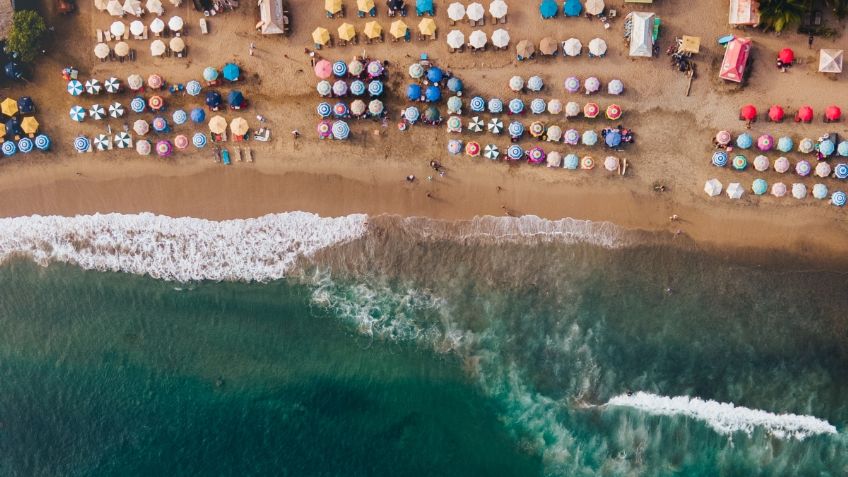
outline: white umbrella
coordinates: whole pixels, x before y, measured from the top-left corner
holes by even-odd
[[[472,47],[477,49],[485,47],[488,40],[486,33],[481,30],[476,30],[469,35],[469,43]]]
[[[175,32],[179,31],[183,28],[184,24],[183,19],[179,16],[173,16],[168,20],[168,25],[169,29]]]
[[[510,41],[510,36],[508,31],[504,29],[498,29],[493,32],[491,38],[493,45],[498,48],[503,48],[507,47]]]
[[[487,144],[484,149],[484,157],[488,158],[493,160],[499,158],[500,152],[498,146],[494,144]]]
[[[467,6],[465,13],[469,20],[476,22],[482,20],[484,13],[484,8],[480,3],[476,2]]]
[[[618,171],[620,162],[618,158],[614,156],[608,156],[605,158],[604,165],[605,169],[611,172],[615,172]]]
[[[109,105],[109,116],[115,118],[119,118],[123,116],[125,111],[123,106],[120,103],[116,102]]]
[[[570,38],[564,42],[562,48],[565,54],[572,57],[577,56],[581,53],[582,47],[582,43],[578,39],[574,38]]]
[[[176,7],[178,7],[181,5],[182,1],[180,0],[169,0],[172,5]]]
[[[136,20],[132,22],[131,22],[129,27],[130,31],[131,34],[135,36],[141,36],[143,33],[144,29],[144,25],[140,20]]]
[[[184,40],[180,37],[173,37],[169,42],[170,49],[175,53],[179,53],[185,50],[185,44]]]
[[[464,45],[465,41],[465,37],[463,32],[459,30],[453,30],[449,32],[446,39],[448,44],[451,48],[456,49],[460,48]]]
[[[771,194],[776,197],[782,197],[786,195],[787,189],[785,184],[781,182],[779,182],[772,185],[772,187]]]
[[[711,197],[717,196],[722,193],[723,186],[721,182],[714,178],[709,180],[705,184],[704,191]]]
[[[140,0],[125,0],[123,4],[122,9],[128,14],[135,15],[133,16],[139,17],[143,12],[141,6]]]
[[[548,153],[546,160],[548,167],[553,167],[557,168],[561,167],[562,163],[562,154],[556,151],[552,151]]]
[[[581,109],[578,103],[573,101],[566,104],[565,111],[566,117],[575,117],[579,115],[581,111]]]
[[[744,191],[744,189],[740,183],[730,183],[727,188],[726,193],[729,198],[734,199],[740,199]]]
[[[807,194],[807,189],[804,183],[794,183],[792,186],[792,196],[797,199],[802,199],[806,198]]]
[[[548,102],[547,108],[549,113],[555,115],[561,113],[563,109],[563,103],[558,99],[553,99]]]
[[[104,109],[100,104],[91,105],[91,109],[89,111],[89,115],[92,119],[99,120],[103,119],[106,114]]]
[[[603,12],[605,5],[603,0],[586,0],[584,6],[585,12],[590,15],[599,15]]]
[[[508,10],[508,6],[504,0],[495,0],[490,3],[489,7],[489,11],[492,16],[497,19],[503,18],[507,14]]]
[[[556,125],[551,125],[553,126],[548,127],[546,134],[547,134],[547,140],[550,142],[558,142],[561,140],[563,132],[560,126]]]
[[[126,31],[126,26],[122,21],[116,21],[111,24],[110,29],[111,34],[116,37],[122,37]]]
[[[164,12],[162,4],[160,0],[147,0],[145,6],[148,11],[157,15],[157,16],[161,16]]]
[[[498,118],[493,118],[487,123],[487,128],[490,133],[496,134],[500,134],[502,131],[504,126],[502,121]]]
[[[603,39],[599,38],[595,38],[590,41],[588,46],[590,54],[594,56],[600,56],[605,54],[607,50],[607,44]]]
[[[133,74],[128,77],[127,84],[131,90],[137,90],[143,87],[144,83],[143,78],[137,74]]]
[[[111,137],[105,134],[98,134],[94,139],[94,144],[97,150],[102,151],[110,148],[111,144]]]
[[[157,39],[151,43],[150,47],[152,56],[160,56],[164,54],[166,47],[163,41]]]
[[[509,87],[512,91],[517,92],[521,91],[524,87],[524,81],[522,77],[517,75],[510,78],[509,83]]]
[[[108,45],[104,43],[99,43],[94,47],[94,52],[95,56],[99,59],[103,59],[107,58],[110,52],[110,49]]]
[[[106,10],[110,15],[118,17],[123,17],[124,13],[121,3],[117,0],[109,0],[106,6]]]
[[[165,26],[165,25],[164,21],[159,18],[156,18],[151,22],[149,27],[151,32],[156,33],[160,33],[164,30]]]
[[[116,44],[114,49],[115,53],[118,57],[124,57],[128,55],[129,53],[129,46],[127,42],[121,41]]]
[[[465,15],[465,9],[464,5],[458,2],[454,2],[448,6],[447,12],[450,19],[455,22],[462,20]]]

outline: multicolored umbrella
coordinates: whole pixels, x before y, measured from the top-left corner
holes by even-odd
[[[511,114],[521,114],[524,110],[525,105],[523,101],[519,98],[515,98],[509,101],[509,110]]]
[[[583,132],[582,139],[582,144],[589,146],[594,146],[598,140],[598,136],[596,132],[592,130],[588,130]]]
[[[150,125],[143,119],[138,119],[140,120],[135,121],[133,125],[133,130],[136,134],[140,135],[144,135],[148,133]]]
[[[579,157],[575,154],[571,153],[566,155],[563,159],[563,168],[571,170],[576,170],[579,166]]]
[[[463,149],[463,145],[462,141],[455,139],[450,139],[447,146],[449,154],[457,155],[461,153]]]
[[[774,164],[774,170],[779,173],[786,173],[790,167],[790,163],[786,157],[779,157]]]
[[[842,191],[835,191],[831,197],[831,203],[836,206],[841,207],[845,206],[848,199],[848,196]]]
[[[145,156],[151,154],[152,147],[151,143],[147,140],[141,140],[136,141],[136,152],[140,155]]]
[[[324,118],[329,117],[332,113],[332,108],[330,104],[325,102],[321,102],[317,107],[317,112],[320,117]]]
[[[578,130],[574,129],[568,129],[564,135],[564,143],[571,145],[576,145],[579,143],[581,136]]]
[[[78,122],[82,122],[86,115],[86,111],[81,106],[75,105],[70,110],[69,115],[72,120]]]
[[[85,89],[88,94],[92,95],[96,95],[100,93],[102,89],[102,84],[96,79],[91,78],[85,82]]]
[[[51,144],[50,140],[48,136],[44,134],[40,134],[36,136],[34,141],[35,147],[42,151],[46,151],[49,150]]]
[[[544,86],[544,82],[540,76],[531,76],[527,82],[527,88],[531,91],[537,92],[542,90]]]
[[[596,77],[590,77],[585,80],[584,85],[585,91],[586,89],[587,94],[594,93],[600,90],[600,80]]]
[[[446,125],[448,132],[455,133],[462,133],[462,122],[460,117],[456,116],[452,116],[448,118]]]
[[[167,140],[161,140],[156,143],[156,152],[158,156],[163,157],[168,157],[172,152],[172,144]]]
[[[739,154],[734,157],[732,161],[732,165],[735,170],[742,171],[746,169],[748,165],[747,158],[743,155]]]
[[[192,80],[187,83],[185,87],[185,91],[191,96],[197,96],[201,93],[202,89],[201,83],[195,80]]]
[[[529,131],[532,137],[537,138],[542,136],[545,132],[545,127],[543,123],[538,121],[534,121],[530,126]]]
[[[539,147],[534,147],[527,151],[527,156],[530,163],[535,164],[540,164],[545,161],[546,155],[544,151]]]
[[[207,145],[207,140],[206,136],[202,133],[198,132],[193,135],[192,139],[192,143],[195,147],[199,149],[205,147],[206,143]]]
[[[809,162],[805,160],[801,160],[796,164],[795,169],[796,172],[799,176],[804,177],[808,176],[812,172],[812,168]]]
[[[474,157],[479,157],[481,150],[480,144],[476,142],[472,141],[467,143],[465,147],[465,151],[467,156]]]
[[[151,74],[148,78],[147,83],[150,88],[155,90],[160,88],[165,84],[161,76],[157,74]]]
[[[415,123],[420,117],[420,112],[418,108],[414,106],[410,106],[405,109],[404,114],[404,118],[410,123]]]
[[[472,132],[481,132],[484,127],[484,123],[482,119],[476,116],[472,117],[468,124],[468,130]]]
[[[123,117],[125,111],[123,106],[117,102],[113,102],[109,107],[109,116],[113,118],[118,118]]]
[[[564,83],[564,86],[567,92],[571,93],[575,93],[580,90],[580,82],[579,78],[573,76],[566,79]]]
[[[495,134],[499,134],[503,131],[504,125],[503,121],[498,118],[492,118],[487,124],[487,129],[490,133]]]
[[[612,104],[607,107],[606,112],[606,118],[610,120],[617,120],[621,118],[623,112],[621,107],[616,104]]]
[[[138,96],[131,100],[130,107],[132,111],[136,113],[140,113],[144,112],[146,108],[146,102],[142,97]]]
[[[524,158],[524,150],[518,145],[511,145],[507,151],[507,157],[511,160],[520,160]]]
[[[67,90],[69,94],[73,96],[77,96],[81,95],[84,89],[83,85],[80,81],[76,80],[70,80],[67,85]]]
[[[844,163],[839,163],[834,166],[834,176],[838,179],[845,180],[843,179],[848,179],[848,164]]]
[[[132,143],[131,137],[129,133],[122,131],[114,135],[114,144],[120,149],[122,149],[130,147]]]
[[[747,133],[743,133],[738,136],[736,140],[736,144],[739,148],[746,149],[750,148],[753,144],[753,139],[751,135]]]
[[[726,146],[731,142],[732,138],[730,132],[725,130],[721,130],[716,134],[715,141],[720,145]]]
[[[377,78],[383,75],[384,70],[383,66],[381,62],[375,60],[368,63],[367,68],[366,67],[369,78]]]
[[[599,107],[596,103],[589,102],[585,104],[583,110],[584,116],[587,118],[596,118],[600,112]]]
[[[334,105],[333,110],[333,114],[338,118],[343,118],[349,116],[349,110],[346,104],[342,102],[339,102]]]
[[[414,63],[410,65],[408,72],[411,78],[416,79],[421,79],[424,75],[424,67],[419,63]]]
[[[334,139],[340,140],[344,140],[348,138],[350,133],[350,129],[348,124],[344,121],[334,121],[332,128],[332,132]]]
[[[767,156],[759,155],[754,158],[753,165],[755,169],[760,172],[767,171],[770,167],[770,162]]]
[[[753,181],[752,186],[752,192],[756,195],[763,195],[767,192],[768,188],[768,184],[764,179],[758,178]]]
[[[328,81],[324,80],[316,84],[316,89],[319,95],[323,97],[329,96],[332,92],[332,85]]]
[[[365,94],[366,90],[366,86],[364,82],[360,80],[354,80],[350,85],[350,93],[355,96],[361,96]]]
[[[340,78],[344,77],[347,73],[348,69],[346,63],[342,61],[336,61],[332,66],[332,72],[335,76]]]
[[[118,93],[121,87],[119,78],[114,77],[110,77],[105,81],[104,85],[106,92],[111,94]]]
[[[759,150],[765,152],[771,150],[774,145],[774,140],[772,136],[768,134],[764,134],[758,137],[757,146]]]
[[[547,110],[547,105],[544,99],[540,98],[536,98],[531,101],[530,109],[533,114],[542,114]]]
[[[824,184],[818,183],[813,186],[812,194],[815,199],[822,200],[827,198],[828,192],[827,186]]]
[[[498,146],[494,144],[487,144],[484,149],[484,155],[487,159],[494,160],[498,159],[500,152]]]
[[[724,167],[727,165],[728,159],[727,153],[723,151],[717,151],[713,153],[712,160],[712,164],[718,167]]]
[[[608,84],[608,93],[612,95],[619,95],[623,93],[624,87],[623,82],[618,79],[612,79]]]
[[[79,152],[85,152],[89,150],[90,146],[90,142],[88,138],[83,136],[80,136],[74,139],[74,148]]]
[[[835,144],[830,139],[825,139],[819,143],[818,147],[818,151],[823,155],[827,157],[833,154],[835,150]]]
[[[7,157],[14,155],[17,151],[17,146],[14,141],[8,140],[2,143],[2,146],[0,146],[0,150],[2,150],[2,154]]]
[[[522,123],[517,121],[514,121],[509,124],[508,131],[511,137],[515,138],[519,138],[523,135],[525,131],[525,127]]]
[[[332,89],[334,96],[342,97],[346,95],[348,91],[348,87],[346,82],[342,80],[338,80],[333,84]]]
[[[18,150],[22,153],[29,153],[33,150],[34,146],[33,141],[27,137],[23,137],[18,141],[17,146]]]
[[[159,132],[164,132],[168,130],[168,122],[162,117],[158,116],[153,119],[152,124],[154,131]]]
[[[470,101],[469,106],[472,112],[484,112],[486,108],[486,103],[483,98],[479,96],[474,96]]]
[[[164,101],[162,97],[157,95],[153,95],[148,101],[148,105],[152,111],[157,111],[161,110],[164,106]]]
[[[489,112],[495,114],[499,114],[503,112],[503,103],[501,99],[495,98],[491,98],[488,103],[488,108]]]
[[[594,160],[591,156],[584,156],[581,160],[580,164],[580,168],[586,170],[590,170],[594,168],[595,167]]]
[[[384,105],[382,101],[378,99],[374,99],[369,102],[368,107],[369,113],[374,116],[378,116],[382,114],[384,110]]]

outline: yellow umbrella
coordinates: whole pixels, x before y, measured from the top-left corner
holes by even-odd
[[[418,25],[418,28],[421,34],[429,36],[435,34],[436,29],[436,25],[435,21],[431,18],[423,18]]]
[[[393,37],[398,39],[403,38],[406,34],[408,30],[408,26],[401,20],[397,20],[392,23],[390,29],[390,33]]]
[[[225,132],[227,125],[226,119],[222,116],[216,114],[209,122],[209,127],[211,132],[215,134],[221,134]]]
[[[338,34],[340,39],[346,41],[350,41],[354,39],[356,35],[355,27],[352,24],[345,22],[338,29]]]
[[[333,15],[340,12],[342,8],[342,0],[325,0],[325,8],[327,12]]]
[[[378,22],[374,21],[369,21],[365,26],[363,31],[366,36],[370,39],[375,39],[381,36],[382,31],[382,27]]]
[[[11,98],[5,98],[0,105],[0,111],[5,115],[10,116],[14,116],[18,111],[17,101]]]
[[[230,129],[233,134],[237,136],[242,136],[246,134],[249,128],[247,121],[243,118],[239,117],[232,120],[230,124]]]
[[[326,45],[329,41],[330,37],[329,31],[325,28],[319,27],[312,32],[312,36],[313,40],[316,44],[322,45]]]
[[[6,129],[5,124],[0,123],[0,137],[2,137],[6,135]]]
[[[375,6],[374,0],[357,0],[357,7],[360,12],[369,13]]]
[[[29,116],[23,119],[21,123],[21,127],[26,134],[35,134],[39,128],[39,124],[35,117]]]

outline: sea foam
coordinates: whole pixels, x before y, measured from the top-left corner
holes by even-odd
[[[146,213],[136,215],[112,214],[69,217],[39,216],[0,219],[0,264],[15,256],[25,256],[44,266],[52,262],[70,263],[85,269],[143,274],[159,279],[183,282],[198,280],[229,281],[270,281],[284,277],[300,257],[308,257],[321,249],[360,237],[366,232],[367,216],[353,215],[336,218],[322,218],[311,213],[293,212],[240,220],[212,221],[193,218],[174,218]]]
[[[822,434],[837,434],[837,429],[828,422],[812,416],[791,414],[777,414],[766,411],[737,406],[733,404],[682,396],[670,397],[641,392],[630,395],[621,395],[611,398],[606,405],[632,408],[654,415],[671,416],[682,415],[705,422],[709,427],[722,434],[730,434],[736,432],[744,432],[750,436],[757,427],[762,428],[771,435],[778,438],[794,438],[800,440],[813,435]]]

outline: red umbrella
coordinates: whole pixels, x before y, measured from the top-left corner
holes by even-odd
[[[775,122],[779,122],[783,120],[785,115],[784,109],[778,105],[773,105],[769,110],[768,115],[770,120]]]
[[[804,105],[800,108],[797,113],[795,119],[796,123],[801,121],[806,122],[811,122],[814,116],[813,109],[809,106]]]
[[[827,121],[838,121],[841,117],[841,110],[838,106],[832,105],[827,107],[825,113],[825,117]]]
[[[757,110],[753,105],[749,104],[744,106],[740,110],[740,119],[747,121],[754,121],[757,116]]]
[[[780,51],[778,55],[778,59],[784,64],[791,64],[794,60],[794,53],[792,49],[788,48],[785,48]]]

